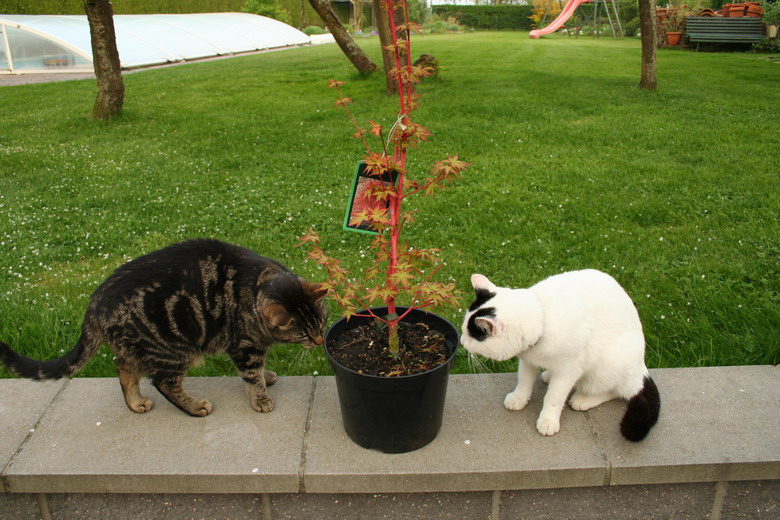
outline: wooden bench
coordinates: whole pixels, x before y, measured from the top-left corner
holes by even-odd
[[[762,41],[765,37],[763,33],[763,19],[751,17],[735,18],[713,17],[686,17],[686,33],[691,43],[754,43]]]

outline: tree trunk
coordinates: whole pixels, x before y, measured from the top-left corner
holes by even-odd
[[[119,56],[116,44],[116,37],[114,28],[112,7],[109,0],[85,0],[85,8],[90,28],[93,57],[93,63],[97,81],[98,92],[92,115],[96,119],[108,119],[118,114],[121,110],[124,100],[124,87]]]
[[[640,88],[654,91],[657,87],[656,48],[656,0],[639,0],[642,60]]]
[[[378,68],[363,51],[353,40],[340,21],[328,4],[326,0],[309,0],[309,2],[328,28],[339,46],[346,56],[360,73],[366,75],[370,74]]]
[[[372,9],[375,14],[377,31],[379,35],[381,49],[383,58],[384,70],[386,81],[386,89],[388,94],[393,94],[398,92],[398,85],[396,80],[390,76],[390,71],[396,67],[396,63],[394,53],[385,48],[393,44],[393,37],[390,25],[389,14],[383,4],[386,3],[382,0],[373,0],[372,5]]]

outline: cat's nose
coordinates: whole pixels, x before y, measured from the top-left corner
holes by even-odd
[[[318,336],[314,338],[313,337],[312,342],[317,346],[321,346],[324,342],[324,340],[322,336]]]

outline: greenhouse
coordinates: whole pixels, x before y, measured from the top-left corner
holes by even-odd
[[[311,41],[303,32],[276,20],[246,13],[206,13],[193,14],[117,15],[113,16],[118,50],[122,68],[126,69],[307,44]],[[44,15],[0,15],[0,74],[11,73],[89,72],[93,71],[90,30],[86,16]]]

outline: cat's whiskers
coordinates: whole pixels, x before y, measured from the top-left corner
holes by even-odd
[[[467,357],[468,364],[470,372],[477,375],[483,376],[492,373],[491,369],[487,365],[478,355],[470,352],[468,352]]]
[[[280,373],[291,374],[301,373],[300,368],[306,364],[306,357],[311,355],[312,349],[308,349],[295,345],[291,345],[287,352],[292,352],[292,355],[288,359],[287,365],[284,370],[281,370]]]

